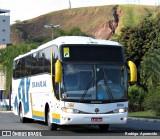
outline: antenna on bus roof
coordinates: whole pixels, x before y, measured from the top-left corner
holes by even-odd
[[[91,44],[96,44],[98,42],[94,41],[96,40],[90,37],[89,38],[90,42],[87,42]]]

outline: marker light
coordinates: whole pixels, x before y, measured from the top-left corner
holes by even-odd
[[[79,110],[70,108],[63,107],[61,108],[63,112],[70,113],[79,113],[80,111]]]

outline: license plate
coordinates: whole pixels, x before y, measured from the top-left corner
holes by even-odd
[[[102,122],[102,118],[101,118],[93,117],[95,118],[91,118],[91,122]]]

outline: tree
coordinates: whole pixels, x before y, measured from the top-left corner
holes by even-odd
[[[145,99],[145,107],[148,109],[152,110],[155,114],[160,116],[160,84],[159,85],[160,79],[160,62],[159,64],[160,58],[160,48],[155,50],[154,49],[153,53],[150,53],[143,57],[143,60],[141,64],[141,68],[140,72],[141,78],[146,87],[148,91],[147,97]]]
[[[158,86],[160,81],[160,62],[159,64],[160,58],[160,47],[159,49],[155,49],[152,53],[149,53],[143,57],[143,59],[141,63],[140,70],[140,75],[142,82],[146,87],[149,90],[151,90]]]
[[[38,46],[35,44],[30,44],[22,43],[24,44],[14,45],[8,46],[8,47],[4,49],[0,49],[0,65],[2,65],[2,70],[5,72],[6,76],[6,89],[4,94],[8,93],[10,90],[12,75],[12,67],[13,59],[17,56],[25,53],[31,50],[32,49],[34,49]]]
[[[74,27],[72,28],[68,31],[65,33],[69,36],[90,36],[86,34],[87,33],[82,32],[80,28],[78,27]]]
[[[160,86],[157,86],[157,87],[149,91],[150,92],[146,95],[148,96],[146,97],[144,102],[146,109],[152,110],[155,115],[160,116]]]
[[[146,18],[136,27],[127,27],[122,29],[121,32],[121,36],[118,37],[118,41],[125,46],[125,54],[127,59],[130,60],[134,61],[138,69],[138,83],[141,87],[142,85],[144,89],[146,89],[144,84],[145,80],[141,79],[139,71],[141,70],[139,68],[142,61],[143,57],[149,53],[152,53],[155,49],[159,48],[160,44],[160,34],[159,36],[160,28],[160,17],[158,13],[156,17],[157,18],[150,17]]]
[[[121,36],[119,36],[118,41],[121,43],[125,46],[125,50],[126,56],[128,59],[132,59],[136,64],[139,68],[140,64],[140,63],[144,55],[151,52],[155,49],[157,49],[160,45],[160,38],[159,34],[160,30],[160,16],[157,14],[156,18],[146,18],[136,27],[127,27],[122,29],[121,32]]]

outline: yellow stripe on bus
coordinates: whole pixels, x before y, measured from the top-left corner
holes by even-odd
[[[44,112],[38,111],[34,111],[33,109],[33,115],[36,116],[44,117]]]
[[[56,119],[60,119],[60,114],[52,113],[52,118]]]

